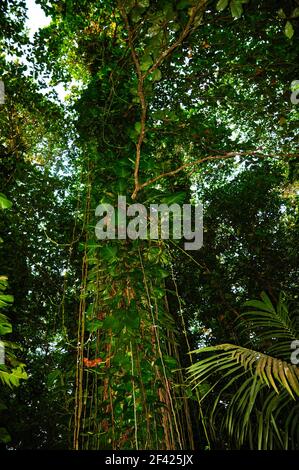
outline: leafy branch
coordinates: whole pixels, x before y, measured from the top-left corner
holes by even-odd
[[[207,4],[207,0],[201,0],[198,4],[190,9],[189,17],[188,21],[176,41],[160,54],[156,61],[148,70],[143,73],[141,67],[140,61],[134,45],[132,30],[130,26],[128,16],[124,7],[121,2],[118,3],[120,12],[123,18],[128,34],[128,42],[132,57],[136,70],[138,81],[137,95],[139,96],[141,108],[140,129],[138,140],[136,146],[136,155],[134,173],[134,190],[132,195],[132,199],[136,198],[139,191],[145,185],[140,185],[139,180],[139,173],[141,154],[141,148],[144,140],[147,114],[147,106],[144,89],[144,82],[147,77],[158,68],[165,58],[169,56],[175,49],[181,45],[184,40],[194,28],[199,12],[203,12]]]
[[[268,154],[266,155],[262,154],[258,151],[246,152],[229,152],[225,154],[221,155],[212,155],[200,158],[192,162],[186,163],[173,170],[163,173],[146,181],[138,186],[138,190],[136,192],[136,196],[139,191],[163,178],[170,177],[175,175],[185,169],[203,163],[207,161],[222,160],[238,157],[246,157],[251,156],[261,158],[272,158],[276,157],[295,158],[299,158],[299,153],[277,154]]]

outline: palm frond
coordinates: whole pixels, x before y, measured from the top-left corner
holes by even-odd
[[[288,307],[281,296],[278,303],[275,307],[267,295],[263,293],[260,300],[254,300],[244,304],[254,309],[244,313],[241,318],[246,321],[246,327],[250,326],[252,333],[257,339],[256,343],[268,340],[268,350],[261,352],[246,347],[230,344],[225,344],[206,347],[193,352],[205,356],[187,369],[190,385],[194,388],[208,383],[207,392],[202,398],[209,421],[211,437],[216,440],[219,433],[225,433],[230,443],[238,448],[245,446],[258,449],[299,449],[299,443],[299,414],[299,368],[295,365],[290,363],[292,341],[298,337],[295,318],[290,314]],[[271,350],[275,352],[274,356],[270,354]]]
[[[296,394],[299,398],[299,368],[294,365],[262,353],[242,347],[230,344],[222,344],[224,345],[213,346],[193,351],[195,353],[213,352],[218,354],[204,359],[192,365],[188,369],[189,377],[191,383],[196,384],[207,381],[215,371],[218,373],[226,372],[223,376],[233,375],[235,378],[235,371],[243,369],[252,375],[256,375],[261,384],[273,388],[276,393],[280,393],[278,389],[284,388],[294,400]]]
[[[289,312],[288,306],[281,293],[279,299],[275,307],[265,292],[261,293],[261,300],[250,300],[243,305],[251,308],[240,315],[241,323],[237,326],[244,329],[244,322],[247,330],[251,330],[253,337],[257,338],[260,343],[272,343],[267,348],[267,353],[286,359],[290,358],[290,343],[299,337],[298,324],[298,318],[295,312]]]

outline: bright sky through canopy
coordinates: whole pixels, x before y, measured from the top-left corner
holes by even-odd
[[[35,33],[41,28],[48,26],[51,22],[51,18],[46,16],[44,12],[40,6],[33,0],[26,0],[27,12],[27,18],[26,25],[29,30],[29,36],[31,40],[32,40]],[[61,101],[63,101],[66,95],[66,92],[62,84],[59,84],[53,87],[56,91]]]
[[[27,10],[28,8],[27,14],[28,20],[27,18],[26,26],[29,28],[30,32],[30,38],[32,39],[34,34],[38,31],[38,29],[46,26],[50,24],[51,18],[46,16],[42,9],[39,5],[36,4],[34,0],[26,0]]]

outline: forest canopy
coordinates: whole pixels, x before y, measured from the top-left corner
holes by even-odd
[[[299,450],[299,295],[298,291],[299,181],[299,0],[1,0],[0,9],[0,443],[3,449],[156,450]],[[180,208],[190,208],[190,228],[203,246],[189,249],[182,236],[140,236],[150,230],[155,213],[161,206],[169,208],[168,229],[181,229]],[[113,233],[111,226],[121,218],[120,197],[125,198],[124,209],[132,218],[138,211],[146,215],[129,224],[135,236],[121,236],[120,225]],[[203,216],[198,223],[196,207],[202,207]],[[99,237],[101,227],[107,236]]]

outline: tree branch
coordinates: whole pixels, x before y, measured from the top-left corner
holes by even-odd
[[[139,186],[137,193],[142,189],[160,180],[160,179],[176,175],[176,174],[185,169],[205,162],[207,161],[222,160],[230,158],[240,157],[244,157],[253,156],[261,158],[271,158],[278,157],[295,158],[299,158],[299,153],[277,154],[270,154],[266,155],[262,154],[258,151],[254,151],[250,152],[229,152],[225,154],[221,155],[213,155],[201,158],[191,162],[182,165],[174,170],[167,172],[161,174],[157,176],[152,178],[141,184]]]
[[[141,154],[141,148],[144,140],[147,114],[147,105],[144,92],[144,80],[155,70],[156,70],[166,57],[170,55],[183,41],[191,31],[196,17],[200,10],[204,11],[204,9],[207,3],[207,0],[200,0],[197,5],[191,8],[189,19],[187,23],[176,41],[163,52],[152,66],[146,72],[142,73],[139,58],[134,46],[132,31],[130,27],[128,16],[122,3],[118,2],[120,12],[123,18],[128,34],[128,43],[130,48],[133,61],[136,69],[138,80],[138,88],[137,92],[140,100],[141,108],[141,116],[140,120],[141,126],[136,148],[136,155],[134,173],[134,190],[131,197],[135,199],[141,187],[139,181],[139,173]]]
[[[163,52],[153,65],[145,72],[144,77],[145,79],[149,75],[155,70],[156,70],[166,57],[172,53],[176,48],[180,46],[186,37],[188,36],[192,29],[192,26],[196,17],[200,10],[204,11],[208,0],[201,0],[198,5],[191,8],[191,13],[188,21],[181,33],[179,37],[167,50]]]
[[[139,171],[141,155],[141,148],[144,138],[145,134],[146,114],[147,110],[147,106],[145,98],[143,84],[144,86],[144,76],[142,73],[139,59],[134,46],[132,33],[129,22],[127,14],[123,5],[119,1],[119,7],[120,11],[125,23],[128,34],[128,41],[131,52],[132,58],[135,65],[136,70],[138,79],[138,90],[137,92],[140,100],[141,108],[141,127],[138,139],[136,146],[136,156],[134,172],[134,194],[138,192],[139,184]]]

